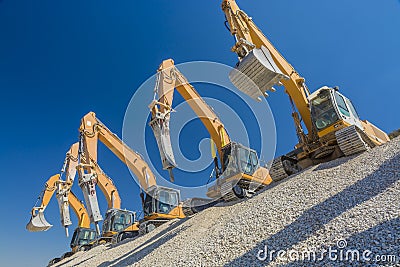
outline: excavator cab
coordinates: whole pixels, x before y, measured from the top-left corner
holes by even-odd
[[[73,234],[70,244],[70,248],[71,248],[73,252],[84,250],[86,246],[90,246],[90,244],[94,242],[97,236],[96,232],[95,230],[86,228],[85,228],[80,227],[76,228]]]
[[[180,200],[180,192],[174,189],[158,186],[152,186],[146,190],[146,194],[141,193],[143,208],[144,218],[140,221],[139,228],[139,233],[142,234],[148,233],[160,225],[172,219],[181,218],[179,219],[185,218],[181,205]]]
[[[214,199],[222,197],[226,201],[233,201],[251,196],[256,191],[260,188],[260,185],[267,185],[271,182],[267,172],[264,168],[260,168],[260,165],[257,153],[254,149],[251,149],[239,143],[231,142],[231,143],[223,147],[221,152],[223,161],[221,171],[217,179],[216,184],[210,187],[207,192],[207,196]]]
[[[311,108],[311,112],[312,120],[318,132],[322,131],[328,127],[333,125],[341,119],[341,117],[338,110],[339,106],[335,104],[334,98],[334,94],[327,88],[321,88],[317,93],[310,96]],[[340,108],[344,111],[348,109],[342,106]]]
[[[136,219],[136,213],[131,211],[126,210],[116,209],[112,208],[114,209],[109,209],[106,213],[105,220],[104,220],[102,232],[103,232],[102,236],[109,237],[110,237],[116,233],[122,232],[123,231],[134,223],[135,223]]]
[[[259,166],[258,156],[256,151],[238,143],[232,142],[230,144],[222,148],[223,159],[222,166],[222,174],[225,178],[241,173],[252,176]]]
[[[351,101],[338,91],[338,87],[332,88],[324,86],[308,97],[311,105],[311,117],[320,137],[322,137],[328,133],[332,133],[351,125],[354,125],[363,130],[363,126],[355,109]]]
[[[273,86],[280,83],[280,80],[284,79],[288,79],[288,77],[282,73],[275,63],[269,51],[263,45],[260,49],[256,48],[253,49],[245,55],[232,71],[229,73],[229,77],[234,86],[257,101],[261,101],[261,96],[268,96],[267,91],[275,91]]]
[[[180,197],[179,191],[174,189],[157,186],[152,186],[154,187],[149,188],[144,199],[143,208],[144,212],[144,216],[154,216],[155,214],[164,215],[169,215],[179,205]]]
[[[341,152],[347,156],[364,151],[376,145],[380,145],[390,140],[387,134],[371,123],[367,121],[361,121],[352,103],[349,99],[339,92],[337,87],[333,88],[324,86],[309,96],[309,100],[311,108],[311,117],[319,136],[322,141],[329,140],[336,140]]]

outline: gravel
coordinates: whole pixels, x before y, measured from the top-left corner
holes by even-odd
[[[100,246],[86,252],[80,252],[61,262],[57,266],[251,266],[379,266],[400,266],[400,138],[396,138],[384,146],[378,147],[359,155],[340,159],[315,166],[276,184],[270,186],[251,199],[234,204],[214,207],[181,221],[172,221],[141,237],[112,246]],[[265,258],[265,247],[268,253]]]

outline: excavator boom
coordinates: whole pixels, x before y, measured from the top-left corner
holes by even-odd
[[[78,227],[85,228],[90,228],[90,222],[88,214],[86,209],[84,205],[75,195],[71,190],[69,197],[69,203],[72,208],[78,219]]]
[[[218,150],[219,155],[222,155],[222,148],[232,142],[223,124],[210,106],[206,104],[198,93],[177,68],[176,68],[172,59],[168,59],[163,61],[158,70],[158,81],[159,87],[157,87],[159,99],[158,101],[153,101],[149,106],[151,110],[153,119],[151,125],[160,121],[158,117],[162,116],[164,123],[161,128],[169,128],[169,123],[170,111],[172,107],[173,94],[175,89],[179,92],[205,126],[210,134],[210,135]],[[165,151],[165,148],[171,148],[170,142],[169,133],[166,130],[162,136],[155,132],[156,140],[161,140],[164,142],[159,143],[160,152]],[[158,128],[152,126],[153,130]],[[173,167],[174,163],[170,165]]]
[[[161,159],[165,161],[167,152],[163,148],[171,146],[169,133],[164,129],[169,129],[170,113],[172,109],[172,103],[174,88],[178,91],[203,123],[209,133],[212,140],[215,144],[218,151],[219,161],[222,165],[220,171],[217,158],[214,159],[217,178],[224,178],[222,179],[217,179],[217,185],[209,188],[207,196],[211,198],[217,198],[222,197],[227,201],[229,201],[249,196],[246,192],[251,192],[253,193],[271,182],[268,172],[265,168],[260,167],[257,155],[255,151],[242,145],[231,141],[225,127],[211,107],[204,101],[195,89],[186,79],[180,71],[175,67],[172,59],[167,59],[161,64],[158,70],[158,75],[156,88],[158,95],[158,101],[154,100],[149,106],[152,116],[150,123],[157,141],[160,153]],[[175,164],[169,164],[163,161],[164,168],[173,168]]]
[[[331,88],[326,86],[320,88],[311,94],[306,86],[305,81],[272,44],[247,14],[238,7],[235,0],[223,0],[222,8],[229,26],[229,30],[234,37],[236,42],[232,49],[238,56],[239,62],[236,67],[229,75],[232,82],[238,89],[256,99],[262,96],[268,96],[267,91],[276,91],[273,87],[276,84],[284,86],[292,106],[292,115],[299,141],[294,150],[273,160],[270,170],[270,174],[275,181],[283,179],[303,169],[316,164],[332,160],[342,156],[347,156],[365,151],[369,148],[386,143],[389,139],[385,133],[377,127],[369,122],[360,120],[350,100],[340,93],[338,87]],[[303,129],[303,122],[307,129],[307,133]]]
[[[81,143],[83,147],[82,156],[85,160],[85,164],[77,168],[81,177],[89,176],[96,177],[96,181],[99,179],[101,170],[98,166],[97,161],[97,145],[99,140],[110,150],[134,173],[137,178],[141,188],[146,192],[146,198],[143,196],[142,200],[145,207],[145,202],[149,204],[151,208],[144,211],[144,220],[147,222],[151,220],[163,221],[174,218],[184,218],[181,205],[179,205],[179,191],[172,189],[163,188],[157,186],[155,175],[140,154],[134,151],[123,142],[118,136],[113,133],[97,118],[95,112],[90,112],[82,118],[80,127]],[[138,224],[131,220],[129,225],[121,231],[116,231],[111,224],[116,224],[115,220],[111,220],[112,217],[121,219],[128,216],[136,216],[131,212],[115,208],[109,210],[105,221],[106,227],[103,225],[103,235],[106,237],[114,236],[117,232],[121,238],[128,236],[132,236],[139,231]],[[160,203],[157,198],[160,191],[164,197],[166,193],[170,196],[176,196],[176,200],[171,203]],[[163,205],[169,208],[160,210],[159,209]],[[105,234],[104,229],[107,229]]]
[[[58,184],[66,183],[60,179],[60,175],[58,174],[51,177],[46,183],[45,190],[41,198],[42,200],[40,207],[35,207],[32,209],[30,222],[27,224],[26,229],[31,232],[35,232],[46,231],[54,226],[48,223],[44,216],[44,212],[51,198],[56,191],[58,196],[61,193],[57,190]],[[90,222],[88,214],[86,209],[79,199],[75,195],[72,191],[69,191],[65,201],[67,201],[66,206],[59,201],[60,213],[61,221],[62,225],[66,228],[73,223],[70,220],[69,210],[68,207],[71,206],[78,219],[78,227],[86,228],[90,228]],[[68,231],[67,234],[68,237]]]
[[[94,112],[91,112],[83,117],[81,124],[80,130],[84,138],[85,154],[87,154],[85,157],[97,160],[97,144],[99,140],[108,148],[135,174],[139,181],[141,187],[145,190],[150,187],[156,185],[156,180],[155,176],[147,164],[142,158],[140,154],[134,151],[125,144],[119,137],[114,134],[102,123],[97,119]]]
[[[267,96],[266,90],[274,91],[272,86],[281,82],[285,87],[286,92],[294,103],[300,114],[309,133],[313,131],[308,99],[309,92],[305,84],[305,79],[298,74],[297,72],[279,52],[245,12],[239,8],[235,0],[223,0],[222,7],[227,21],[229,25],[231,34],[235,36],[236,43],[232,50],[237,53],[240,61],[236,70],[231,73],[230,78],[234,85],[240,90],[255,98],[263,95]],[[253,80],[250,87],[248,81],[249,79]]]

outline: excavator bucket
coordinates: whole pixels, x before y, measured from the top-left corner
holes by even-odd
[[[49,229],[54,226],[47,222],[47,221],[44,216],[44,213],[39,211],[35,216],[31,216],[30,222],[26,225],[26,229],[31,232],[47,231]]]
[[[261,49],[254,49],[239,62],[235,69],[234,69],[229,73],[229,77],[234,86],[257,101],[261,101],[261,96],[268,96],[267,91],[274,91],[273,86],[279,83],[281,79],[288,79],[288,77],[282,73],[275,63],[269,51],[262,45]]]

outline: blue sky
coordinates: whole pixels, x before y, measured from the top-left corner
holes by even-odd
[[[0,138],[2,142],[0,157],[3,185],[0,196],[4,207],[1,223],[3,240],[0,244],[1,266],[44,266],[49,259],[67,251],[69,242],[60,226],[56,200],[52,200],[46,212],[47,218],[54,226],[50,231],[41,233],[30,233],[25,230],[30,211],[47,178],[59,172],[66,151],[72,143],[77,141],[80,118],[89,111],[95,111],[101,120],[117,134],[121,135],[124,112],[136,88],[153,74],[163,59],[173,57],[176,63],[198,60],[208,60],[234,65],[237,57],[229,51],[234,41],[223,25],[224,20],[219,1],[123,1],[44,1],[0,0],[0,98],[1,126]],[[370,0],[338,1],[245,1],[238,2],[289,61],[306,79],[311,92],[323,85],[339,85],[343,93],[353,100],[362,118],[366,118],[388,132],[400,127],[399,111],[400,51],[400,4],[397,0],[377,1]],[[123,200],[123,207],[133,210],[140,210],[139,190],[130,177],[127,169],[105,147],[100,147],[99,161],[104,170],[115,180]],[[275,117],[278,139],[277,153],[281,154],[290,150],[295,143],[296,139],[287,96],[280,90],[268,99]],[[197,134],[207,136],[199,123],[193,125]],[[212,96],[206,87],[202,87],[199,93]],[[106,207],[104,199],[100,196],[102,211]],[[80,187],[75,186],[73,191],[78,192]]]

